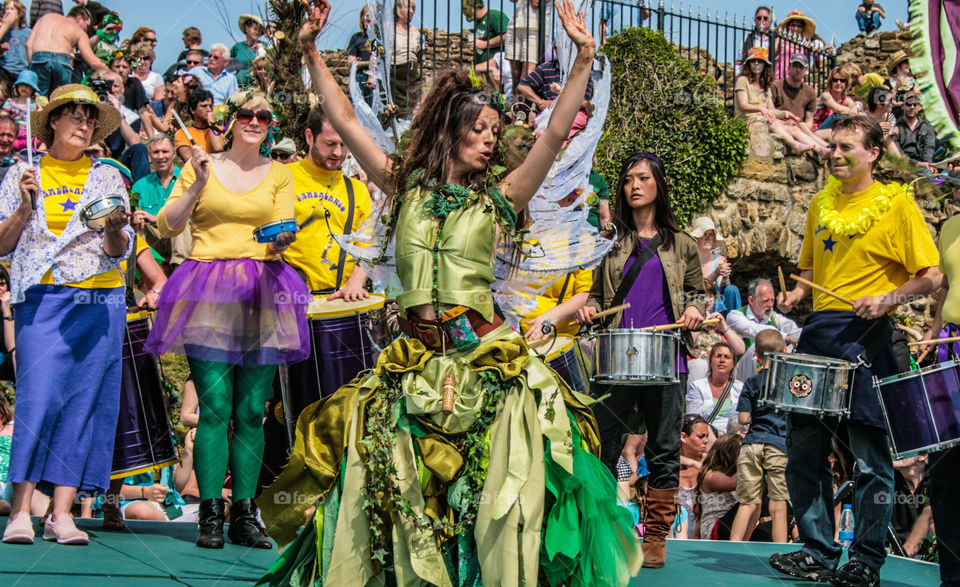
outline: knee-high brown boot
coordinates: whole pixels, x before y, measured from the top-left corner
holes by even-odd
[[[677,502],[678,488],[660,489],[648,487],[646,491],[646,517],[644,521],[645,531],[642,544],[644,558],[643,567],[648,568],[659,568],[664,566],[666,553],[665,548],[665,540],[673,523],[677,508]]]

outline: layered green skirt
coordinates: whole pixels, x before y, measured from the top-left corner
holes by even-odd
[[[298,420],[295,448],[285,469],[257,501],[268,530],[283,552],[260,582],[275,585],[416,585],[463,586],[536,585],[542,580],[551,585],[625,585],[639,570],[642,557],[629,511],[618,504],[615,480],[597,457],[599,446],[596,424],[583,396],[576,394],[528,348],[523,338],[504,325],[483,337],[479,347],[462,353],[433,354],[417,340],[401,338],[384,350],[373,373],[361,375],[334,394],[306,408]],[[455,388],[453,411],[443,413],[443,386]]]

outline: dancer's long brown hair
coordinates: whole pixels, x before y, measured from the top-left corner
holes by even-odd
[[[413,120],[410,131],[411,140],[404,153],[395,179],[396,193],[402,194],[409,188],[410,174],[417,169],[424,169],[423,173],[414,183],[423,187],[441,186],[446,182],[452,169],[459,145],[477,119],[484,107],[492,105],[490,95],[482,88],[473,87],[467,73],[460,70],[449,70],[441,74]],[[496,137],[498,145],[487,167],[504,165],[504,156],[499,144],[504,125],[502,120]],[[486,169],[470,175],[467,179],[469,185],[481,186]]]

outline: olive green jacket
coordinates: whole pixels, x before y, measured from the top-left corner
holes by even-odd
[[[677,232],[672,247],[661,245],[657,252],[663,267],[675,321],[679,320],[686,308],[692,306],[705,316],[705,286],[696,241],[684,232]],[[632,231],[623,235],[594,272],[593,284],[586,305],[593,307],[599,311],[610,307],[614,296],[622,280],[625,265],[627,260],[638,245],[636,233]],[[617,313],[610,324],[611,328],[618,328],[622,314]],[[688,333],[684,332],[684,341],[690,351],[692,346],[692,340]]]

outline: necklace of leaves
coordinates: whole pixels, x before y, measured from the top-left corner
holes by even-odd
[[[490,369],[479,373],[481,384],[485,391],[484,401],[475,421],[465,435],[463,442],[465,457],[461,478],[466,479],[468,499],[464,500],[456,522],[431,518],[416,511],[408,499],[402,495],[396,481],[397,473],[393,459],[397,423],[393,421],[393,407],[403,394],[399,374],[384,373],[383,380],[387,393],[379,393],[367,411],[365,437],[359,442],[367,448],[368,454],[365,464],[368,474],[363,489],[363,507],[370,525],[371,558],[378,564],[386,566],[390,555],[390,538],[385,517],[394,512],[410,521],[417,530],[431,532],[435,535],[451,537],[474,526],[480,501],[480,495],[486,475],[484,464],[487,459],[486,435],[496,416],[499,405],[511,386],[502,380]]]

